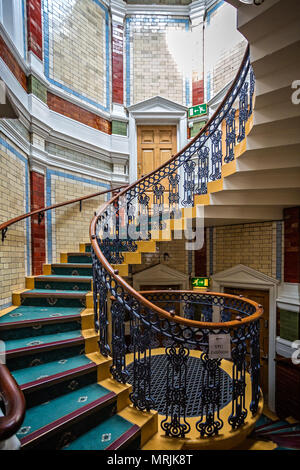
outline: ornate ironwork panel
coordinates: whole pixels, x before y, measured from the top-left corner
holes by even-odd
[[[191,430],[190,426],[186,419],[187,389],[187,359],[189,355],[189,349],[183,345],[174,343],[173,345],[166,348],[166,353],[168,362],[167,369],[167,382],[165,419],[160,423],[167,436],[184,438],[186,434]]]

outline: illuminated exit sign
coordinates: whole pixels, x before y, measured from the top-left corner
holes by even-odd
[[[191,107],[188,110],[188,117],[191,118],[200,116],[208,114],[207,113],[207,104],[205,103],[206,104],[202,104]]]
[[[206,277],[195,277],[191,279],[192,283],[192,287],[195,288],[204,288],[209,287],[210,278]]]

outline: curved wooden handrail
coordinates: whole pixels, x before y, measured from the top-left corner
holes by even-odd
[[[157,172],[164,167],[168,165],[173,161],[199,138],[202,134],[206,133],[209,127],[222,109],[233,90],[236,82],[248,60],[250,49],[248,44],[245,53],[237,74],[223,100],[213,115],[206,124],[194,138],[182,149],[175,155],[171,157],[168,161],[130,185],[109,201],[103,204],[98,212],[93,218],[90,225],[90,236],[92,247],[96,256],[104,268],[113,278],[118,283],[144,306],[157,313],[160,317],[170,319],[176,323],[184,324],[191,327],[211,329],[239,327],[242,324],[246,324],[252,322],[261,317],[263,313],[263,308],[256,303],[245,298],[244,300],[255,306],[256,310],[254,314],[239,320],[234,320],[229,322],[215,323],[202,322],[183,318],[169,313],[149,301],[138,292],[131,286],[118,274],[118,270],[113,268],[99,248],[96,235],[96,224],[99,217],[111,205],[119,198],[132,188]],[[210,292],[210,294],[218,295],[223,297],[236,298],[240,299],[240,297],[222,293],[214,293]]]
[[[21,215],[11,219],[5,222],[0,225],[0,231],[4,232],[4,237],[2,234],[2,241],[4,240],[6,231],[7,231],[8,227],[20,221],[32,216],[42,214],[47,211],[55,209],[64,206],[80,202],[80,203],[85,200],[96,197],[100,195],[106,194],[110,192],[117,191],[122,189],[128,187],[128,185],[122,185],[115,188],[111,188],[104,191],[97,192],[89,195],[87,195],[67,201],[49,206],[43,207],[27,213]]]
[[[13,436],[19,429],[23,422],[25,414],[25,399],[23,393],[5,365],[0,363],[0,393],[4,403],[5,410],[4,412],[6,416],[0,417],[0,441],[3,441]]]

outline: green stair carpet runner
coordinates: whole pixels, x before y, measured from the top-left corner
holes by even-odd
[[[68,263],[51,264],[51,274],[35,277],[34,289],[28,290],[21,294],[21,305],[0,317],[0,338],[5,342],[8,367],[23,391],[26,401],[26,412],[25,419],[17,434],[21,444],[21,449],[47,449],[88,450],[140,448],[140,428],[132,423],[117,415],[117,395],[97,383],[97,365],[85,355],[85,342],[81,328],[81,313],[85,307],[85,296],[91,289],[91,278],[92,272],[90,252],[90,246],[86,245],[87,254],[75,253],[68,255]]]

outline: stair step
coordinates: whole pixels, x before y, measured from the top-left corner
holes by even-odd
[[[28,409],[22,426],[17,435],[20,440],[23,449],[37,447],[41,449],[49,447],[53,449],[59,447],[59,442],[63,443],[66,438],[65,433],[67,430],[75,434],[80,432],[83,424],[92,414],[109,405],[116,403],[116,394],[108,390],[96,383],[93,383],[53,399],[42,404]],[[53,438],[55,441],[55,447],[54,446]]]
[[[140,428],[136,425],[131,423],[118,415],[114,415],[90,430],[63,448],[63,450],[120,450],[128,447],[137,449],[139,447],[140,433],[141,433]]]
[[[80,307],[78,306],[86,307],[86,299],[88,291],[73,290],[41,289],[32,289],[13,293],[13,304],[18,305],[49,306],[62,307]]]
[[[76,263],[80,264],[83,263],[87,263],[91,261],[91,253],[83,252],[85,253],[79,252],[75,253],[61,253],[61,261],[62,263],[66,262],[71,263]]]
[[[80,313],[84,307],[53,307],[23,306],[19,306],[0,317],[0,330],[11,328],[20,328],[33,325],[32,324],[59,322],[62,322],[80,318]]]
[[[46,335],[37,336],[33,336],[29,338],[22,338],[10,340],[6,341],[6,355],[7,359],[14,357],[31,354],[44,350],[48,350],[61,347],[68,345],[74,345],[84,343],[84,339],[82,335],[80,330],[74,330],[66,332]]]
[[[46,384],[51,384],[56,382],[63,378],[70,378],[94,368],[98,368],[96,364],[84,355],[78,355],[66,358],[42,364],[32,367],[28,367],[16,370],[11,372],[13,376],[23,391],[26,391],[38,388]]]
[[[81,276],[85,275],[86,276],[91,276],[92,274],[92,263],[55,263],[51,265],[47,265],[45,266],[50,266],[52,274],[54,275],[58,274],[62,275]]]
[[[40,276],[30,277],[26,278],[26,287],[29,288],[43,289],[56,290],[70,290],[85,291],[83,290],[91,291],[91,286],[92,276],[79,276],[49,275],[44,276]]]

